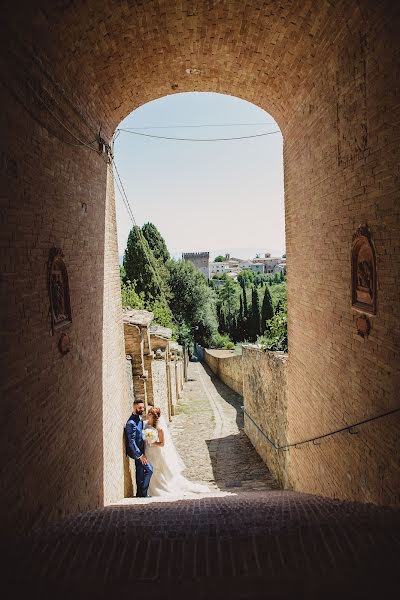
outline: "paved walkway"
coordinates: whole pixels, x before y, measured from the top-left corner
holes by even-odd
[[[188,381],[185,385],[183,396],[178,405],[177,415],[173,417],[170,429],[177,448],[187,467],[184,475],[192,480],[207,483],[212,490],[241,492],[247,490],[270,490],[278,487],[266,466],[256,452],[243,431],[243,424],[242,398],[216,378],[211,371],[200,363],[189,363],[188,372]]]
[[[197,363],[190,366],[189,381],[172,428],[174,437],[187,465],[187,476],[213,485],[214,493],[200,498],[142,503],[135,501],[75,515],[33,532],[24,539],[8,543],[2,559],[3,573],[1,583],[4,598],[78,599],[147,598],[206,600],[263,600],[320,600],[389,598],[392,585],[398,587],[398,566],[400,562],[400,510],[336,500],[277,489],[266,467],[260,462],[241,431],[240,399],[216,381]]]

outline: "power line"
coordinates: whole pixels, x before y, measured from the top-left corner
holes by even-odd
[[[148,253],[148,248],[151,253],[153,252],[146,243],[142,230],[138,226],[131,206],[129,200],[113,157],[111,159],[118,179],[114,177],[117,187],[129,215],[134,226],[137,227],[138,236],[149,265],[155,277],[160,293],[164,300],[171,314],[171,316],[176,325],[181,325],[176,319],[171,309],[167,298],[163,289],[161,281],[153,265],[151,258]]]
[[[91,142],[87,143],[83,141],[71,131],[67,125],[51,110],[46,102],[30,83],[27,79],[25,83],[26,83],[31,91],[35,96],[42,104],[50,115],[79,143],[78,145],[86,147],[91,150],[99,153],[98,149],[90,145],[97,141],[97,139]],[[64,142],[70,144],[69,142]],[[71,145],[76,145],[75,143]]]
[[[134,127],[130,127],[124,129],[126,130],[139,130],[162,129],[172,129],[185,128],[222,127],[231,127],[236,126],[240,127],[245,126],[257,126],[276,125],[276,123],[271,121],[272,122],[248,123],[234,123],[212,124],[206,124],[184,125],[172,125],[154,126]]]
[[[209,142],[228,141],[248,139],[263,137],[279,133],[282,133],[278,130],[266,133],[257,134],[246,136],[242,136],[226,138],[210,138],[206,139],[198,138],[179,138],[175,137],[159,136],[151,134],[142,133],[137,131],[133,131],[123,128],[119,128],[117,131],[125,132],[134,135],[157,139],[170,140],[177,141],[200,142]]]

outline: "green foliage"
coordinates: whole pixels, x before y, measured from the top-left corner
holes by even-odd
[[[178,343],[188,348],[190,354],[193,354],[194,350],[194,344],[193,333],[191,328],[189,324],[185,323],[181,323],[180,325],[175,326],[176,336]]]
[[[133,309],[145,309],[145,301],[142,293],[141,295],[137,294],[135,288],[135,284],[128,280],[124,282],[123,278],[125,275],[120,272],[121,276],[121,284],[122,306],[125,307],[129,307]]]
[[[238,282],[241,286],[244,289],[251,286],[253,283],[255,278],[255,274],[251,270],[247,270],[247,269],[242,271],[238,274],[237,279]]]
[[[171,312],[163,299],[158,299],[146,303],[145,309],[153,313],[154,315],[154,322],[158,323],[159,325],[173,329],[174,327],[173,318]]]
[[[214,260],[214,262],[223,262],[225,259],[225,257],[221,255],[218,255]]]
[[[229,350],[229,349],[233,349],[235,346],[235,344],[234,343],[230,341],[230,342],[227,343],[225,347]]]
[[[146,223],[142,228],[142,233],[148,244],[151,249],[156,260],[160,260],[164,263],[171,258],[164,239],[156,227],[153,223]]]
[[[261,338],[258,341],[264,350],[277,351],[281,351],[288,352],[287,316],[287,307],[285,306],[282,311],[275,314],[274,317],[267,322],[267,327],[265,335]]]
[[[249,320],[248,328],[248,332],[249,340],[255,341],[260,333],[260,309],[259,296],[256,287],[253,287],[252,292],[252,305]]]
[[[213,335],[217,333],[218,327],[216,304],[216,298],[214,290],[208,286],[207,280],[203,275],[193,264],[188,261],[169,261],[169,285],[171,296],[170,304],[172,311],[178,322],[188,324],[194,333],[194,339],[203,345],[207,346]]]
[[[274,314],[274,310],[271,296],[270,291],[268,286],[265,286],[264,296],[262,305],[261,314],[261,332],[264,332],[266,328],[266,323],[272,318]]]
[[[139,227],[135,226],[130,231],[124,256],[123,264],[126,274],[126,278],[132,282],[134,282],[135,290],[139,295],[143,293],[146,301],[150,301],[161,296],[160,284],[156,275],[158,265],[150,249],[147,241],[144,237]]]
[[[230,348],[234,347],[234,345],[231,341],[228,335],[221,335],[221,334],[217,332],[211,338],[209,347],[212,348],[219,349],[226,348],[229,346]]]

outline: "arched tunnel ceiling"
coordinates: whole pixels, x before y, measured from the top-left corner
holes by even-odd
[[[163,0],[121,1],[104,0],[58,1],[26,2],[24,10],[15,11],[12,5],[8,6],[4,21],[7,25],[6,35],[23,40],[24,47],[50,69],[55,79],[62,84],[69,98],[102,121],[109,135],[118,123],[136,107],[155,98],[176,92],[195,91],[212,91],[231,94],[253,102],[270,112],[284,129],[285,123],[301,101],[301,96],[312,83],[310,75],[316,62],[321,63],[343,27],[356,27],[363,18],[357,3],[346,0],[245,1],[241,0],[220,1],[176,2]]]

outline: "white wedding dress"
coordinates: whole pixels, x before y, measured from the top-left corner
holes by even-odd
[[[174,445],[168,426],[163,417],[160,417],[159,424],[164,434],[164,446],[156,446],[145,442],[145,454],[154,469],[150,482],[148,493],[151,497],[168,496],[192,496],[197,494],[206,493],[210,491],[207,486],[189,481],[182,474],[185,466]],[[150,427],[147,421],[144,421],[143,428],[145,430]]]

